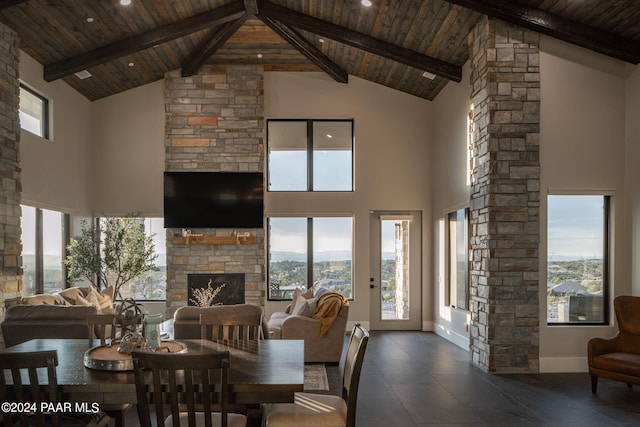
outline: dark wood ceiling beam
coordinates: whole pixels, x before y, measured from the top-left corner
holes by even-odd
[[[622,37],[584,24],[579,23],[545,11],[516,3],[499,0],[446,0],[450,3],[456,4],[461,6],[538,32],[621,60],[635,64],[640,63],[640,42]]]
[[[258,13],[258,7],[257,0],[244,0],[244,3],[245,9],[248,14],[256,16]]]
[[[348,83],[348,73],[341,68],[336,63],[332,61],[319,49],[309,42],[298,32],[286,25],[265,16],[261,16],[262,21],[274,31],[293,46],[311,61],[325,72],[336,81],[342,83]]]
[[[372,53],[424,71],[428,71],[437,75],[457,82],[461,81],[462,72],[461,67],[419,53],[344,27],[268,2],[259,2],[259,17],[272,19],[287,25],[299,28]]]
[[[215,27],[241,18],[245,12],[243,1],[235,1],[219,8],[198,15],[139,34],[52,64],[46,65],[44,69],[44,79],[49,82],[88,68],[108,62],[113,60],[184,36],[205,29]]]
[[[28,0],[0,0],[0,10],[14,6],[18,5],[27,1]]]
[[[189,58],[183,63],[181,73],[182,77],[187,77],[196,74],[200,68],[238,29],[245,23],[249,16],[246,12],[242,17],[234,21],[228,22],[222,25],[206,40],[197,47]]]

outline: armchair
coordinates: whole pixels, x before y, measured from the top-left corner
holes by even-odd
[[[626,296],[618,296],[614,301],[614,309],[619,329],[618,333],[611,339],[593,338],[588,342],[588,361],[592,384],[592,393],[596,394],[599,377],[625,382],[630,387],[634,384],[640,384],[640,297]]]

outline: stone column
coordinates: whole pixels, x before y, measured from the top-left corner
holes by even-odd
[[[4,318],[4,303],[7,299],[20,296],[22,283],[21,254],[21,228],[20,224],[21,210],[21,190],[19,158],[20,127],[19,118],[19,59],[18,36],[4,24],[0,24],[0,166],[0,176],[1,180],[0,195],[0,318]]]
[[[165,74],[165,108],[166,114],[165,171],[196,171],[261,172],[264,166],[263,70],[261,66],[204,66],[197,75],[182,78],[179,70]],[[245,273],[245,299],[248,304],[263,305],[265,293],[265,254],[263,229],[241,230],[249,233],[249,237],[233,238],[235,229],[194,229],[201,236],[197,239],[183,238],[179,229],[167,229],[167,307],[187,305],[187,275],[197,273]]]
[[[471,309],[470,350],[473,363],[488,372],[539,372],[539,203],[540,193],[539,136],[540,110],[539,37],[537,33],[484,17],[478,23],[470,35],[473,131],[470,234],[471,284]]]

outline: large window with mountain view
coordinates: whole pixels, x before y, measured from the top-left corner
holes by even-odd
[[[549,195],[548,200],[547,255],[547,324],[607,324],[608,268],[608,257],[609,247],[608,230],[610,197],[602,195]]]
[[[63,261],[65,254],[65,248],[69,241],[68,230],[69,215],[62,212],[22,205],[21,212],[23,286],[23,296],[45,293],[50,294],[66,287],[65,272]]]
[[[121,299],[131,298],[140,301],[166,300],[166,236],[164,228],[164,218],[144,217],[136,220],[143,229],[146,236],[152,238],[155,254],[155,270],[134,278],[120,288]],[[99,221],[103,221],[106,218],[100,218]]]
[[[348,298],[353,298],[352,275],[353,217],[273,217],[268,219],[268,236],[269,248],[268,283],[270,300],[282,300],[291,299],[293,292],[296,288],[305,289],[314,286],[322,287],[339,293]]]
[[[268,191],[353,191],[353,120],[295,119],[297,120],[269,119],[267,123]]]

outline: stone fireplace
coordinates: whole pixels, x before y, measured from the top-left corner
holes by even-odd
[[[183,77],[178,69],[165,75],[165,110],[166,114],[165,141],[165,171],[236,172],[263,172],[264,165],[263,70],[261,66],[218,66],[204,65],[196,76]],[[167,228],[167,304],[169,308],[186,305],[192,297],[188,285],[190,276],[201,278],[212,275],[224,277],[231,275],[243,275],[243,302],[263,306],[265,293],[265,261],[264,232],[262,228],[237,229],[201,228],[188,230]]]
[[[198,299],[194,291],[210,289],[215,291],[218,287],[223,286],[220,290],[212,304],[219,304],[228,305],[245,303],[245,274],[237,273],[239,274],[189,274],[187,279],[188,301],[188,305],[198,305]]]

